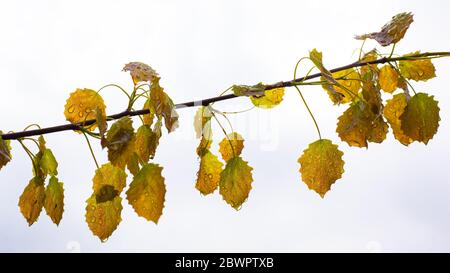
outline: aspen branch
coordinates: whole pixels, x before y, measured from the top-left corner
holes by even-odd
[[[398,57],[385,57],[371,61],[359,61],[343,66],[335,68],[330,70],[332,73],[358,67],[374,64],[380,64],[405,60],[413,60],[437,58],[446,57],[450,57],[450,52],[428,52],[426,53],[422,53]],[[61,125],[44,128],[9,133],[1,135],[1,139],[8,140],[21,139],[21,138],[58,132],[72,130],[81,130],[82,127],[94,124],[97,120],[88,120],[82,123]],[[181,103],[174,105],[177,109],[200,106],[206,106],[214,102],[222,101],[239,97],[233,94],[229,94],[227,95],[219,96],[200,100]],[[307,76],[288,81],[283,81],[276,83],[262,86],[264,90],[269,90],[282,87],[290,87],[301,84],[305,81],[320,77],[322,73],[316,73]],[[136,116],[150,113],[148,109],[141,109],[143,110],[125,111],[106,117],[108,121],[119,119],[126,116]]]

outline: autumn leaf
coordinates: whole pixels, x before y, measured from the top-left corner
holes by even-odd
[[[161,174],[163,168],[156,164],[150,163],[148,164],[144,164],[141,169],[134,177],[126,193],[127,199],[138,215],[143,217],[149,221],[152,221],[157,224],[162,212],[164,205],[166,189],[164,183],[164,179]]]
[[[152,82],[154,78],[159,76],[157,72],[148,65],[140,62],[131,62],[127,64],[126,64],[123,69],[122,71],[126,71],[125,72],[129,71],[133,81],[136,86],[139,82],[146,82],[144,81]]]
[[[322,78],[326,80],[328,82],[327,84],[323,84],[322,86],[328,93],[334,103],[339,103],[343,100],[344,95],[340,93],[336,90],[334,86],[339,84],[333,77],[333,76],[330,71],[325,68],[322,62],[322,53],[318,51],[316,50],[318,49],[314,49],[310,51],[309,56],[310,59],[319,70],[322,74]]]
[[[334,86],[335,91],[343,96],[337,96],[329,89],[328,84],[321,85],[328,93],[330,98],[334,104],[343,103],[347,103],[353,101],[358,95],[359,91],[361,87],[359,75],[354,68],[349,69],[340,71],[331,74],[334,79],[335,78],[338,84],[337,86]],[[326,80],[322,75],[321,80]]]
[[[207,107],[199,107],[194,117],[194,128],[196,133],[196,137],[199,138],[205,137],[206,138],[210,138],[212,137],[211,130],[211,120],[212,114],[211,110]]]
[[[399,76],[397,72],[389,65],[385,65],[380,69],[379,76],[379,82],[381,89],[385,91],[386,92],[391,93],[397,89]]]
[[[169,133],[175,130],[178,126],[178,115],[175,109],[175,105],[169,96],[165,93],[163,89],[159,84],[159,78],[155,78],[152,83],[150,90],[150,97],[153,109],[155,110],[155,115],[164,117],[165,126]]]
[[[72,94],[71,92],[69,99],[67,99],[64,112],[66,119],[67,120],[74,124],[97,118],[96,109],[100,109],[98,110],[101,111],[101,115],[106,119],[106,113],[105,111],[106,107],[102,98],[96,91],[89,89],[76,89]],[[92,131],[98,126],[94,124],[86,127],[87,130]]]
[[[120,193],[126,185],[126,178],[127,176],[123,169],[115,166],[110,163],[106,163],[96,170],[93,179],[93,188],[94,194],[99,193],[102,188],[106,185],[112,186],[116,191]]]
[[[400,72],[403,77],[417,81],[426,81],[429,79],[436,77],[435,68],[433,64],[430,59],[421,59],[419,60],[403,60],[399,61],[399,66]],[[415,52],[413,53],[404,55],[404,57],[409,57],[409,56],[418,54],[421,52]]]
[[[55,176],[52,176],[50,179],[48,184],[45,190],[45,194],[44,207],[48,216],[49,216],[56,225],[59,225],[60,221],[61,221],[64,209],[64,194],[63,183],[59,182]]]
[[[410,13],[400,13],[391,18],[391,22],[389,22],[383,26],[380,32],[375,32],[367,34],[355,36],[355,39],[364,40],[368,38],[376,40],[380,45],[385,46],[399,42],[404,36],[411,23],[413,22],[413,15]]]
[[[244,161],[241,157],[237,156],[227,161],[225,168],[221,174],[219,183],[220,187],[219,191],[225,201],[235,209],[238,210],[248,197],[249,193],[251,189],[251,184],[253,180],[252,173],[253,168],[248,165],[248,162]]]
[[[40,214],[44,204],[45,196],[44,180],[40,177],[37,176],[30,180],[29,184],[27,185],[19,199],[19,207],[22,214],[27,221],[30,226],[36,221]]]
[[[122,199],[120,196],[115,196],[112,200],[98,203],[95,193],[86,201],[87,204],[85,217],[89,227],[93,234],[97,236],[102,242],[106,241],[115,230],[121,221],[121,212],[123,207],[121,203]]]
[[[3,140],[1,136],[2,136],[3,132],[1,130],[0,132],[0,169],[4,166],[10,161],[12,157],[10,152],[11,148],[10,145],[9,140]]]
[[[196,150],[197,155],[201,157],[202,156],[209,151],[210,148],[212,143],[212,138],[210,138],[202,137],[202,138]]]
[[[149,111],[149,113],[143,115],[143,124],[146,125],[151,126],[153,123],[154,118],[155,114],[155,111],[151,102],[151,99],[147,99],[145,103],[144,104],[143,109],[148,109]]]
[[[244,143],[244,140],[241,135],[235,132],[232,133],[227,135],[219,144],[219,152],[221,153],[222,157],[225,161],[227,161],[234,157],[236,157],[240,155],[244,146],[243,141]]]
[[[395,138],[401,143],[406,146],[413,142],[411,138],[404,134],[401,128],[401,122],[400,117],[404,112],[407,105],[407,99],[405,93],[395,94],[392,99],[388,100],[385,105],[383,114],[391,127]]]
[[[100,107],[97,106],[95,110],[96,119],[96,123],[99,129],[99,135],[101,140],[101,144],[102,148],[105,148],[107,144],[107,142],[105,136],[108,126],[106,118],[106,116],[104,116],[102,111]]]
[[[223,163],[218,160],[217,156],[213,155],[208,149],[201,157],[200,162],[200,168],[197,174],[197,179],[195,187],[204,195],[210,194],[216,190],[219,184],[220,180],[220,176],[222,171]]]
[[[249,96],[247,97],[254,96],[260,96],[264,95],[265,90],[265,86],[263,83],[259,83],[257,84],[252,86],[248,85],[233,85],[231,89],[232,90],[234,95],[239,96]]]
[[[140,170],[139,161],[139,157],[135,151],[129,158],[127,162],[127,168],[130,172],[132,175],[136,175],[139,171]]]
[[[282,102],[284,94],[284,87],[280,87],[282,88],[277,88],[269,90],[264,91],[264,95],[260,96],[251,96],[250,98],[252,103],[257,107],[265,109],[269,109],[274,107],[278,105]]]
[[[143,125],[138,128],[136,135],[135,144],[135,149],[136,153],[140,159],[144,162],[148,162],[149,160],[154,158],[161,134],[161,127],[155,126],[154,131],[147,125]]]
[[[401,124],[401,129],[405,135],[411,138],[412,140],[422,142],[427,144],[429,140],[433,138],[438,129],[440,120],[438,102],[434,100],[434,96],[430,96],[424,93],[416,93],[409,101],[404,111],[400,116]]]
[[[326,139],[322,139],[315,142],[311,143],[298,160],[301,166],[299,171],[300,171],[303,182],[307,185],[309,189],[313,190],[319,194],[323,198],[330,189],[332,184],[336,183],[336,180],[340,179],[344,171],[344,162],[342,158],[343,153],[339,150],[337,145],[332,144],[330,140]]]
[[[108,158],[110,162],[114,165],[124,169],[128,162],[134,151],[134,140],[135,136],[131,118],[129,117],[124,117],[113,123],[108,132],[106,137],[108,152]]]

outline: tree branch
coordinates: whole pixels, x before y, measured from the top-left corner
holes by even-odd
[[[430,52],[426,53],[421,53],[408,56],[404,56],[391,58],[384,57],[373,61],[359,61],[343,66],[329,70],[332,73],[371,64],[380,64],[404,60],[411,60],[435,58],[446,57],[450,57],[450,52]],[[21,138],[58,132],[72,130],[80,130],[82,126],[87,126],[96,122],[96,120],[88,120],[84,122],[76,124],[67,124],[44,128],[10,133],[1,135],[1,138],[5,140],[12,140]],[[211,103],[235,98],[239,96],[232,94],[226,95],[200,100],[176,104],[177,109],[200,106],[206,106]],[[287,81],[282,81],[277,83],[264,86],[264,90],[269,90],[282,87],[291,87],[308,80],[320,77],[322,73],[316,73],[293,80]],[[106,117],[108,121],[119,119],[125,116],[134,116],[148,114],[150,110],[146,109],[131,111],[126,111]]]

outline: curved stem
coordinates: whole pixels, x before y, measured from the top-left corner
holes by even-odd
[[[129,99],[130,99],[130,95],[127,93],[125,89],[120,86],[116,84],[108,84],[100,88],[97,92],[98,93],[104,89],[108,87],[115,87],[122,91],[127,97]]]
[[[234,158],[236,155],[234,150],[234,146],[233,146],[230,138],[229,138],[227,133],[223,126],[222,126],[220,122],[214,113],[215,112],[211,112],[212,115],[217,122],[225,136],[225,137],[228,141],[232,151],[233,155]]]
[[[94,160],[95,164],[98,170],[99,166],[99,165],[97,161],[91,145],[89,140],[84,130],[82,130],[82,132],[86,140],[91,154]]]

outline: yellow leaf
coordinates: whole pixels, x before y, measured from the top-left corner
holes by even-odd
[[[40,214],[44,203],[45,195],[44,180],[40,177],[34,177],[29,183],[24,190],[22,194],[19,199],[19,204],[20,210],[22,214],[25,218],[30,226],[36,221]]]
[[[194,127],[196,134],[196,138],[201,138],[202,136],[207,138],[211,138],[211,119],[212,115],[211,110],[207,107],[202,107],[204,106],[200,107],[199,107],[194,117]]]
[[[146,125],[142,125],[142,126],[138,128],[136,135],[135,146],[136,153],[143,162],[148,162],[150,158],[153,159],[155,155],[156,149],[159,143],[159,140],[161,136],[161,129],[156,127],[156,131],[153,131],[150,127]]]
[[[93,188],[94,194],[98,194],[102,188],[106,185],[112,186],[119,194],[126,185],[126,178],[127,176],[123,169],[115,166],[109,163],[103,165],[95,171],[95,174],[93,180]]]
[[[204,137],[203,136],[196,150],[197,155],[201,157],[202,156],[209,151],[210,148],[212,143],[212,139],[208,139]]]
[[[429,140],[433,138],[438,129],[440,120],[439,113],[440,109],[439,109],[437,101],[435,101],[433,96],[430,96],[424,93],[418,93],[412,97],[408,103],[403,113],[400,117],[402,131],[409,137],[415,141],[418,141],[427,144]]]
[[[339,150],[337,145],[332,144],[330,140],[326,139],[322,139],[315,142],[311,143],[298,160],[301,166],[299,171],[300,171],[303,182],[308,186],[308,188],[315,191],[323,198],[330,189],[332,184],[337,180],[340,179],[344,171],[344,162],[342,158],[343,153]]]
[[[391,21],[383,26],[380,32],[376,32],[368,34],[360,35],[355,36],[355,39],[364,40],[368,38],[376,40],[380,45],[385,46],[396,43],[402,39],[410,25],[413,21],[413,16],[411,13],[407,13],[403,12],[405,13],[400,13],[392,17]]]
[[[157,224],[163,210],[166,190],[164,182],[164,179],[161,174],[163,168],[156,164],[150,163],[144,165],[138,173],[134,177],[126,193],[127,199],[138,215],[144,217],[144,218]]]
[[[121,221],[122,203],[121,205],[122,198],[116,195],[112,200],[103,202],[98,202],[94,193],[90,198],[87,199],[86,213],[85,218],[88,225],[93,234],[97,236],[102,242],[106,241],[115,230]]]
[[[130,172],[132,175],[136,175],[139,171],[140,170],[139,161],[139,157],[135,151],[129,158],[127,162],[127,168]]]
[[[107,143],[105,136],[105,133],[106,135],[108,125],[107,124],[106,116],[104,116],[102,110],[97,106],[95,110],[96,119],[96,123],[99,129],[99,135],[101,139],[101,144],[102,148],[105,148]]]
[[[395,95],[392,99],[388,100],[384,108],[384,115],[386,119],[390,125],[393,131],[394,137],[401,143],[406,146],[413,142],[411,138],[404,134],[401,128],[401,122],[400,117],[403,113],[407,105],[407,101],[406,96],[403,92],[399,94]]]
[[[143,117],[144,124],[147,125],[151,126],[153,122],[155,114],[155,111],[152,104],[150,99],[147,99],[145,103],[144,104],[143,109],[148,109],[149,111],[149,113],[148,114],[144,114]]]
[[[122,71],[129,71],[135,85],[136,85],[140,82],[142,82],[146,81],[150,82],[156,77],[158,77],[158,73],[148,65],[140,62],[131,62],[127,64],[126,64],[123,69]]]
[[[74,124],[77,123],[81,123],[88,120],[96,119],[96,109],[100,109],[98,110],[101,111],[101,115],[106,119],[106,113],[105,111],[106,107],[102,98],[96,91],[89,89],[77,89],[72,94],[71,92],[69,99],[67,99],[64,112],[66,119],[67,120]],[[93,131],[98,125],[94,124],[86,127],[89,131]]]
[[[379,76],[379,82],[381,89],[385,91],[386,92],[391,93],[397,89],[399,76],[397,72],[389,65],[385,65],[380,69]]]
[[[248,197],[249,193],[251,189],[251,184],[253,180],[252,173],[253,168],[248,165],[248,162],[244,161],[241,157],[236,156],[229,160],[227,162],[224,170],[222,171],[219,183],[220,187],[219,191],[225,201],[237,210],[238,210]]]
[[[277,88],[269,90],[264,91],[264,95],[260,96],[251,96],[250,98],[252,103],[257,107],[267,109],[272,108],[278,105],[282,102],[284,94],[284,87],[280,87],[282,88]]]
[[[323,84],[322,86],[328,93],[334,103],[339,103],[343,100],[344,95],[340,93],[336,90],[334,86],[339,85],[339,84],[333,77],[330,71],[325,68],[322,62],[322,53],[318,51],[316,50],[318,49],[314,49],[310,51],[309,56],[310,59],[314,64],[320,71],[322,75],[322,79],[325,79],[327,82],[327,84]]]
[[[353,101],[358,95],[359,91],[361,87],[359,75],[353,68],[345,70],[333,73],[332,72],[332,77],[339,80],[337,80],[338,85],[333,88],[339,93],[343,96],[335,96],[335,94],[329,90],[326,84],[321,86],[328,92],[330,98],[334,104],[343,103],[347,103]],[[324,80],[324,77],[322,75],[321,80]]]
[[[223,163],[218,160],[217,156],[213,155],[210,151],[206,151],[201,157],[200,164],[200,168],[197,174],[196,188],[204,195],[210,194],[216,190],[219,184],[221,172],[222,172]]]
[[[10,161],[12,157],[10,151],[11,149],[9,144],[9,140],[3,140],[1,136],[2,136],[3,132],[1,130],[0,132],[0,169],[4,166]]]
[[[400,72],[405,78],[410,79],[417,81],[426,81],[429,79],[436,77],[435,68],[433,64],[430,59],[425,59],[421,60],[403,60],[399,61],[399,66]],[[407,57],[414,54],[418,54],[420,52],[411,53],[403,56]]]
[[[178,126],[178,115],[175,109],[175,105],[169,96],[165,93],[163,88],[159,84],[159,78],[155,78],[152,83],[150,90],[150,97],[153,109],[155,110],[155,115],[164,117],[165,126],[169,133],[175,130]]]
[[[386,138],[388,130],[388,126],[381,115],[377,115],[372,121],[371,124],[371,128],[367,136],[367,141],[375,143],[382,143]]]
[[[343,141],[347,142],[349,146],[363,147],[367,147],[367,138],[368,140],[371,124],[371,119],[372,114],[366,104],[359,101],[353,104],[338,118],[338,122],[336,131],[341,139]]]
[[[124,117],[114,123],[111,127],[107,134],[106,138],[108,151],[108,158],[111,163],[116,166],[124,169],[133,153],[134,153],[134,141],[135,139],[134,130],[132,126],[132,121],[130,117]]]
[[[49,216],[56,225],[59,225],[60,221],[61,221],[64,209],[64,194],[63,183],[59,182],[55,176],[50,177],[49,183],[45,190],[45,196],[44,207],[48,216]]]
[[[241,135],[235,132],[232,133],[227,135],[219,144],[219,152],[221,153],[222,157],[225,161],[227,161],[234,157],[236,157],[240,155],[244,146],[243,141],[244,143],[244,140]]]

